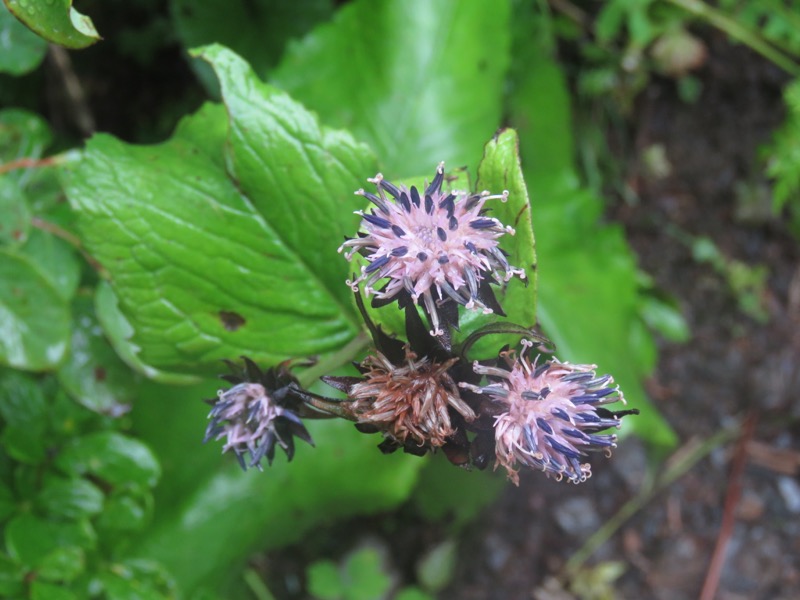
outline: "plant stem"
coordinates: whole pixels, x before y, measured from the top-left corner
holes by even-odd
[[[64,161],[64,155],[55,155],[43,159],[27,158],[22,158],[2,164],[0,164],[0,175],[4,174],[13,170],[29,168],[38,168],[56,165]]]
[[[352,340],[337,352],[314,365],[310,367],[298,375],[298,379],[303,387],[308,388],[320,377],[352,361],[363,348],[365,348],[370,338],[361,330]]]
[[[245,571],[243,577],[245,582],[252,593],[256,600],[275,600],[275,597],[271,593],[255,569],[250,568]]]
[[[55,224],[49,222],[37,217],[31,217],[31,225],[36,228],[52,234],[68,243],[81,253],[84,258],[101,276],[105,276],[105,270],[101,264],[89,254],[85,250],[79,237]]]
[[[329,399],[313,394],[306,392],[304,398],[305,403],[322,412],[324,416],[315,418],[330,418],[337,417],[354,422],[358,420],[350,408],[351,402],[347,401],[338,401]]]

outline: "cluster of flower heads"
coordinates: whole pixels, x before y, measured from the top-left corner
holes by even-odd
[[[636,410],[611,411],[605,405],[625,400],[610,375],[596,376],[596,366],[564,363],[546,353],[545,339],[522,325],[488,326],[473,333],[460,347],[453,347],[451,332],[458,327],[458,306],[504,315],[491,286],[507,284],[514,276],[525,279],[524,270],[511,266],[498,240],[514,230],[487,214],[486,200],[507,200],[508,194],[443,192],[444,164],[439,164],[432,182],[423,191],[390,184],[379,174],[371,180],[378,192],[357,191],[376,207],[368,212],[359,211],[363,229],[339,247],[350,261],[356,253],[366,258],[358,276],[348,282],[373,341],[374,349],[356,366],[359,376],[324,376],[321,380],[345,394],[345,399],[326,398],[302,389],[287,363],[263,372],[246,358],[244,367],[225,377],[233,386],[213,400],[206,440],[226,438],[223,451],[233,450],[243,468],[260,467],[264,457],[271,465],[277,445],[292,459],[295,436],[313,445],[302,419],[339,417],[353,421],[361,432],[383,434],[379,448],[386,453],[401,449],[416,456],[440,449],[454,465],[483,468],[492,463],[505,469],[511,482],[519,484],[519,468],[528,467],[578,484],[592,474],[586,458],[592,452],[610,453],[618,438],[608,431],[619,427],[622,417]],[[364,305],[362,291],[376,309],[396,301],[405,314],[405,340],[387,334],[372,321]],[[466,357],[477,338],[497,332],[523,334],[520,352],[505,346],[495,356],[478,361]]]

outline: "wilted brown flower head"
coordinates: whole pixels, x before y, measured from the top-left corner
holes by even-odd
[[[378,306],[400,298],[401,307],[407,297],[416,305],[420,299],[433,329],[430,334],[443,336],[441,307],[446,304],[454,308],[444,315],[445,322],[458,318],[455,307],[459,304],[471,309],[480,309],[485,313],[497,312],[503,314],[488,284],[498,281],[507,281],[515,275],[525,278],[524,270],[511,266],[497,242],[506,233],[514,235],[513,229],[486,215],[485,202],[491,199],[507,199],[508,192],[493,196],[488,192],[477,194],[443,192],[444,163],[440,163],[433,180],[422,193],[415,187],[396,186],[384,180],[380,173],[368,180],[377,187],[378,195],[360,190],[355,194],[364,196],[378,208],[369,212],[360,211],[363,230],[358,237],[346,241],[338,250],[350,249],[346,254],[349,261],[356,252],[362,253],[370,264],[362,268],[361,274],[348,284],[356,291],[363,282],[365,294],[376,296],[373,305]],[[376,290],[373,286],[382,279],[389,279],[384,287]]]
[[[580,462],[587,452],[601,450],[608,452],[616,445],[617,435],[599,432],[620,426],[621,417],[638,411],[609,411],[600,405],[625,400],[610,375],[596,376],[594,365],[574,365],[553,359],[538,364],[539,356],[532,362],[526,354],[532,343],[523,341],[523,349],[518,356],[512,351],[502,351],[495,367],[474,363],[475,372],[487,377],[491,383],[481,387],[465,383],[459,385],[475,392],[487,395],[501,410],[495,417],[496,466],[503,466],[514,483],[518,485],[519,477],[515,466],[520,465],[540,470],[559,479],[565,478],[574,483],[585,481],[591,474],[590,464]]]
[[[375,350],[356,366],[361,377],[325,376],[322,380],[347,394],[348,400],[342,403],[360,431],[367,433],[383,433],[385,441],[378,447],[387,454],[402,447],[405,452],[420,455],[441,447],[451,462],[462,465],[469,461],[469,444],[465,426],[477,417],[475,411],[462,397],[465,393],[459,389],[458,382],[464,380],[477,383],[481,378],[472,371],[471,365],[450,351],[448,334],[438,337],[431,337],[413,304],[405,307],[407,342],[389,336],[373,323],[366,311],[360,294],[356,294],[356,301],[375,344]]]
[[[403,445],[409,437],[419,446],[442,447],[454,433],[448,408],[452,407],[468,421],[475,419],[475,413],[460,397],[458,387],[447,371],[460,359],[452,358],[443,362],[437,362],[425,357],[419,357],[406,346],[405,362],[400,365],[393,364],[380,352],[368,357],[360,364],[364,374],[364,380],[352,386],[348,394],[353,401],[353,410],[360,422],[374,425],[387,432]]]
[[[207,428],[204,442],[214,439],[227,438],[222,452],[233,451],[243,470],[249,467],[261,468],[261,460],[266,457],[270,466],[274,458],[276,445],[281,446],[290,461],[294,453],[294,435],[313,446],[313,442],[296,410],[302,405],[303,393],[296,381],[290,374],[286,363],[262,372],[253,362],[244,358],[245,367],[241,369],[229,362],[234,374],[222,376],[235,385],[227,390],[219,390],[217,400],[209,401],[213,406],[209,414],[210,423]],[[244,459],[249,454],[249,460]]]

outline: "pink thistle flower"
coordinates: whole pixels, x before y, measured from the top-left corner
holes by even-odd
[[[358,237],[346,241],[339,249],[350,260],[356,252],[363,254],[369,263],[357,278],[346,283],[356,292],[363,283],[365,294],[375,296],[374,305],[384,305],[407,294],[416,305],[421,298],[433,330],[430,335],[443,336],[441,307],[452,302],[487,313],[496,312],[503,314],[488,284],[509,280],[515,275],[525,279],[525,271],[510,265],[498,242],[504,234],[514,235],[513,228],[503,225],[499,220],[486,216],[484,206],[488,199],[507,200],[508,191],[495,196],[486,191],[476,195],[463,192],[446,193],[441,190],[444,177],[444,163],[440,163],[433,180],[421,194],[415,187],[396,186],[384,180],[380,173],[368,181],[376,185],[378,195],[361,190],[355,192],[371,201],[378,208],[368,212],[360,211],[363,230]],[[389,278],[382,289],[373,288],[377,282]],[[443,317],[448,322],[453,320],[449,317]]]
[[[519,478],[515,465],[521,465],[540,470],[559,479],[565,478],[574,483],[584,482],[591,474],[590,464],[580,462],[587,452],[602,450],[608,454],[616,446],[617,436],[602,431],[620,426],[622,415],[639,413],[635,410],[613,412],[601,406],[625,399],[610,375],[596,376],[594,365],[574,365],[553,359],[538,365],[538,356],[532,363],[526,352],[533,344],[523,340],[523,349],[518,358],[514,352],[501,352],[497,366],[485,366],[476,362],[473,367],[476,373],[487,376],[490,384],[483,387],[461,382],[461,387],[489,397],[500,411],[494,418],[496,465],[505,467],[511,481],[518,486]]]

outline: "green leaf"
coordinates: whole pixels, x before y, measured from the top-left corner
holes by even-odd
[[[331,0],[307,0],[300,2],[293,0],[207,0],[200,2],[189,0],[171,0],[170,8],[178,35],[186,48],[190,48],[215,42],[221,43],[247,59],[259,76],[264,77],[275,64],[282,53],[288,40],[303,35],[316,23],[328,19],[333,12]],[[216,78],[204,63],[199,63],[207,68],[198,70],[204,84],[212,90],[218,90]]]
[[[29,234],[31,218],[27,203],[27,199],[18,182],[7,175],[0,175],[0,245],[15,246],[24,243]]]
[[[164,516],[161,507],[174,507],[185,500],[227,461],[221,458],[220,446],[211,443],[202,444],[203,434],[208,422],[208,409],[203,399],[217,397],[217,392],[224,384],[219,380],[205,380],[202,384],[178,387],[146,381],[139,387],[137,400],[130,415],[133,420],[133,433],[148,445],[159,458],[163,473],[154,491],[156,504],[160,509],[156,516]],[[163,423],[170,423],[170,435],[164,435]],[[228,371],[223,368],[220,372]]]
[[[341,7],[331,23],[320,25],[298,44],[291,45],[272,79],[331,124],[352,130],[356,136],[371,144],[391,178],[406,177],[431,172],[439,161],[446,160],[450,166],[477,166],[480,149],[500,124],[505,72],[509,62],[510,40],[509,32],[510,4],[507,0],[492,2],[460,2],[456,0],[357,0]]]
[[[6,553],[0,552],[0,596],[6,598],[22,598],[24,595],[24,584],[26,572],[25,568],[14,561]]]
[[[103,334],[93,310],[92,298],[80,297],[73,304],[75,326],[72,333],[71,346],[67,358],[58,371],[58,380],[65,390],[80,404],[93,411],[112,416],[119,416],[129,410],[129,405],[134,399],[134,375],[117,355]]]
[[[0,73],[6,73],[16,76],[22,75],[35,69],[42,61],[46,52],[47,46],[46,42],[37,36],[28,29],[8,11],[0,8]]]
[[[46,121],[34,113],[20,109],[2,109],[0,113],[0,164],[25,159],[37,160],[41,157],[45,149],[52,142],[52,135]],[[32,176],[33,168],[14,170],[2,176],[18,182],[22,189]]]
[[[24,503],[22,507],[27,506],[29,501],[32,502],[39,489],[40,479],[39,466],[20,464],[22,465],[16,465],[13,471],[13,488],[18,500]]]
[[[354,312],[351,306],[351,291],[343,282],[349,270],[334,252],[345,235],[353,235],[359,219],[349,209],[361,204],[353,195],[365,176],[375,169],[375,162],[368,148],[351,137],[349,133],[321,127],[315,117],[283,92],[260,82],[247,64],[239,57],[223,47],[214,44],[195,53],[212,65],[220,81],[224,103],[230,119],[229,147],[232,175],[257,209],[276,230],[277,235],[329,290],[329,294],[343,304],[338,310]],[[343,200],[350,200],[349,207]]]
[[[0,374],[0,415],[5,423],[0,439],[5,451],[15,460],[28,464],[36,464],[45,458],[45,448],[44,431],[46,423],[46,408],[45,399],[40,387],[30,376],[14,371],[3,370]]]
[[[373,548],[365,547],[349,555],[345,563],[343,572],[346,589],[345,597],[349,600],[371,600],[384,597],[391,585],[391,578],[384,572],[380,554]]]
[[[537,273],[534,237],[531,219],[531,208],[519,158],[518,137],[514,130],[508,129],[499,132],[486,144],[483,157],[478,170],[477,191],[486,190],[496,193],[509,190],[508,202],[492,201],[490,213],[504,224],[515,228],[515,236],[506,235],[501,240],[501,248],[509,254],[511,264],[525,269],[527,281],[521,281],[515,277],[505,286],[498,289],[496,296],[507,316],[503,317],[496,315],[486,316],[477,311],[468,311],[462,324],[460,337],[464,339],[472,332],[491,323],[511,322],[526,327],[534,327],[536,323],[536,291]],[[518,336],[507,339],[493,335],[484,337],[475,345],[474,355],[492,357],[506,343],[518,343]]]
[[[4,428],[0,437],[0,443],[11,457],[20,462],[27,464],[37,464],[41,462],[45,459],[46,453],[45,440],[36,432],[26,427],[22,427],[15,425],[9,425]]]
[[[70,318],[67,305],[47,279],[32,265],[29,259],[0,250],[0,363],[21,369],[37,371],[54,367],[60,362],[67,348]]]
[[[235,174],[229,175],[223,168],[225,117],[218,108],[210,105],[182,123],[172,140],[156,147],[133,147],[106,136],[97,136],[89,143],[83,160],[70,179],[66,191],[79,216],[79,224],[86,246],[108,271],[123,313],[135,330],[132,342],[142,349],[138,358],[154,368],[176,371],[204,371],[221,359],[245,355],[266,363],[338,350],[356,334],[360,325],[350,302],[346,266],[335,250],[345,234],[356,230],[356,217],[340,200],[351,197],[361,174],[375,169],[367,149],[344,133],[320,128],[315,118],[284,94],[258,83],[242,61],[225,50],[208,50],[218,61],[231,120],[230,158]]]
[[[454,540],[448,539],[431,548],[420,560],[417,566],[418,579],[424,588],[432,592],[441,592],[452,580],[458,555],[457,546]]]
[[[87,474],[100,479],[112,486],[134,485],[140,487],[153,487],[160,476],[160,467],[156,458],[148,447],[139,441],[116,432],[102,431],[77,438],[63,449],[55,459],[56,466],[67,474],[78,476]]]
[[[655,295],[647,295],[643,297],[640,309],[642,318],[650,328],[659,333],[668,340],[677,343],[685,343],[691,339],[691,332],[688,325],[679,308],[669,299],[660,298]]]
[[[127,491],[113,495],[107,499],[102,513],[97,522],[97,526],[101,533],[111,532],[114,537],[118,537],[121,531],[126,533],[141,530],[151,515],[152,496],[144,493],[144,500],[131,496]]]
[[[26,374],[8,370],[0,370],[0,415],[7,424],[30,428],[33,435],[44,426],[46,414],[46,403],[43,391],[34,378]]]
[[[95,301],[95,310],[98,321],[102,326],[106,336],[119,358],[135,371],[158,382],[177,385],[195,383],[199,380],[195,376],[172,373],[159,370],[143,363],[138,354],[141,349],[132,342],[134,330],[130,323],[120,309],[118,299],[110,285],[106,281],[101,281],[96,288]]]
[[[395,595],[394,600],[435,600],[435,598],[429,594],[416,587],[407,587],[402,589]]]
[[[110,565],[109,570],[99,574],[98,579],[104,589],[107,600],[171,600],[177,597],[177,591],[170,575],[165,571],[161,565],[149,560],[127,560],[127,561]]]
[[[67,441],[71,440],[84,431],[97,429],[99,423],[102,428],[109,424],[106,420],[101,421],[96,414],[87,410],[70,398],[64,389],[59,387],[48,407],[48,415],[49,427],[48,436],[51,444],[60,446]]]
[[[327,560],[313,562],[308,568],[306,574],[308,593],[315,598],[322,600],[337,600],[343,597],[344,591],[344,587],[338,567],[334,562]]]
[[[45,520],[28,513],[19,515],[9,522],[5,529],[5,537],[6,549],[12,558],[34,570],[49,560],[49,555],[57,549],[72,546],[85,549],[93,548],[96,541],[96,537],[88,521],[68,522],[60,522]]]
[[[72,0],[53,0],[49,2],[45,2],[30,0],[4,0],[7,7],[16,17],[37,34],[46,40],[73,49],[84,48],[95,43],[101,39],[97,33],[90,18],[78,12],[72,7]]]
[[[71,581],[78,577],[86,569],[86,559],[84,550],[82,548],[73,546],[55,548],[39,562],[37,573],[38,577],[47,581]]]
[[[17,508],[16,502],[12,490],[4,483],[0,480],[0,525],[10,516],[16,512]]]
[[[427,462],[421,472],[417,487],[414,491],[412,499],[416,508],[429,521],[448,522],[450,532],[457,532],[460,528],[474,520],[483,508],[495,500],[507,485],[505,476],[489,471],[468,471],[452,468],[451,464],[440,455]]]
[[[73,592],[60,585],[48,583],[40,581],[35,581],[31,583],[30,592],[30,600],[79,600],[79,597]]]
[[[94,515],[103,510],[104,494],[98,487],[83,478],[66,478],[58,476],[50,476],[45,481],[36,499],[37,508],[44,514],[67,520],[73,520]]]
[[[53,235],[37,229],[32,229],[24,246],[18,251],[29,258],[38,266],[41,273],[48,280],[63,299],[68,302],[76,292],[79,283],[81,272],[80,262],[73,248],[65,241]]]
[[[539,266],[538,315],[545,332],[557,344],[556,355],[564,361],[599,364],[599,371],[612,374],[631,405],[641,409],[642,414],[626,421],[623,431],[630,427],[656,447],[665,448],[675,443],[675,433],[647,399],[640,381],[653,367],[654,345],[651,337],[644,333],[639,316],[638,278],[635,260],[620,227],[599,225],[598,219],[602,211],[602,201],[578,185],[574,169],[569,96],[562,71],[538,46],[528,43],[525,37],[515,56],[519,62],[511,103],[512,120],[519,128],[535,226]],[[535,27],[521,27],[528,34]]]

